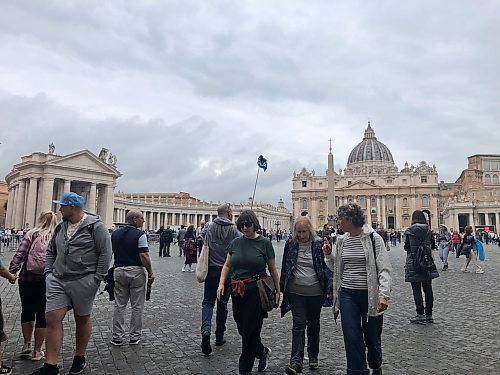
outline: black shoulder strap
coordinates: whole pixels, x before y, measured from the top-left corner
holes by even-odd
[[[373,252],[374,256],[375,261],[377,257],[376,252],[375,245],[374,232],[371,232],[370,235],[370,236],[371,239]]]

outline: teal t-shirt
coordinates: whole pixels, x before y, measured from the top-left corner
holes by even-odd
[[[228,245],[228,252],[231,256],[230,279],[238,280],[252,277],[256,275],[262,276],[266,275],[266,271],[267,261],[275,258],[274,249],[270,240],[262,236],[252,239],[243,236],[235,239]]]

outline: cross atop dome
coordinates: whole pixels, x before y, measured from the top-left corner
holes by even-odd
[[[372,127],[371,126],[370,121],[368,121],[368,126],[366,130],[365,131],[364,135],[364,139],[376,139],[375,133]]]

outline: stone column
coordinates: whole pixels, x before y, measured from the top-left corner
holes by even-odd
[[[388,225],[386,211],[386,207],[385,196],[382,196],[381,199],[381,209],[380,207],[381,215],[381,223],[383,223],[385,231],[386,230],[388,230]]]
[[[66,192],[70,192],[71,190],[71,180],[65,180],[64,182],[63,193]]]
[[[90,186],[90,191],[88,201],[86,202],[87,210],[92,213],[96,213],[96,201],[97,191],[97,187],[95,183],[91,183]]]
[[[52,210],[53,191],[54,183],[54,178],[43,178],[41,181],[42,187],[41,192],[42,196],[41,201],[40,213],[43,212],[47,211]],[[58,197],[59,200],[62,197]]]
[[[13,220],[13,216],[15,209],[15,197],[16,191],[15,186],[12,186],[9,190],[7,208],[6,218],[5,227],[9,229],[12,225]]]
[[[148,223],[148,229],[151,230],[153,229],[153,212],[151,211],[149,212]]]
[[[105,185],[102,190],[104,194],[102,202],[102,206],[101,219],[105,225],[109,228],[111,228],[113,223],[114,196],[114,185]]]
[[[35,213],[36,209],[36,198],[37,194],[38,182],[37,178],[31,177],[29,181],[29,186],[27,198],[26,209],[26,217],[25,222],[29,224],[29,228],[34,228],[36,221]]]
[[[16,230],[24,228],[23,222],[24,220],[24,212],[26,185],[26,181],[23,180],[19,182],[18,187],[18,193],[16,199],[16,205],[15,222],[14,222]]]

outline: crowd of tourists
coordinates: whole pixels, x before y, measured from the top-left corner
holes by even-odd
[[[311,369],[319,369],[321,311],[324,306],[332,307],[334,319],[340,314],[347,364],[347,374],[382,374],[382,344],[383,314],[390,305],[392,272],[388,253],[391,238],[381,227],[377,232],[365,222],[364,211],[357,204],[347,204],[337,208],[338,231],[326,226],[316,232],[308,218],[303,216],[295,219],[292,232],[287,236],[279,275],[272,241],[263,232],[255,213],[245,209],[233,224],[231,204],[219,206],[216,219],[195,229],[193,225],[180,229],[176,237],[180,255],[186,256],[182,272],[193,271],[198,262],[204,289],[201,307],[201,352],[207,356],[212,354],[212,344],[224,346],[229,297],[232,298],[232,312],[241,340],[241,351],[238,361],[239,374],[251,374],[256,360],[259,373],[265,371],[273,351],[271,344],[262,342],[261,334],[269,309],[280,308],[282,318],[290,311],[292,318],[289,364],[283,369],[288,375],[300,374],[306,364]],[[40,213],[35,227],[24,235],[8,268],[0,262],[0,274],[12,283],[18,282],[21,305],[21,329],[24,343],[20,351],[21,356],[34,361],[45,359],[45,364],[34,371],[32,375],[48,375],[59,374],[58,362],[64,335],[63,322],[67,312],[73,311],[76,327],[76,347],[69,374],[81,374],[87,366],[86,351],[92,331],[91,315],[94,298],[103,280],[114,304],[111,345],[138,345],[142,337],[144,301],[150,297],[148,291],[155,279],[149,252],[148,238],[142,229],[145,220],[141,211],[131,209],[126,216],[126,225],[110,234],[98,216],[83,211],[84,198],[73,192],[66,192],[58,201],[63,220],[58,224],[55,212]],[[470,263],[476,268],[476,273],[485,272],[478,261],[481,246],[469,226],[462,235],[441,226],[439,233],[433,233],[423,212],[417,210],[412,213],[411,225],[401,236],[406,253],[405,280],[411,284],[417,314],[409,319],[411,323],[424,324],[434,323],[432,279],[439,277],[433,250],[437,249],[445,272],[448,268],[447,258],[450,251],[466,258],[462,270],[467,273]],[[159,230],[159,257],[171,257],[170,248],[174,240],[174,232],[168,226]],[[0,361],[6,339],[1,315],[0,340]],[[124,313],[130,300],[131,310],[130,324],[127,332]],[[0,374],[11,374],[13,370],[2,362]],[[215,339],[212,343],[212,320],[215,308]],[[208,254],[199,256],[203,248]]]

